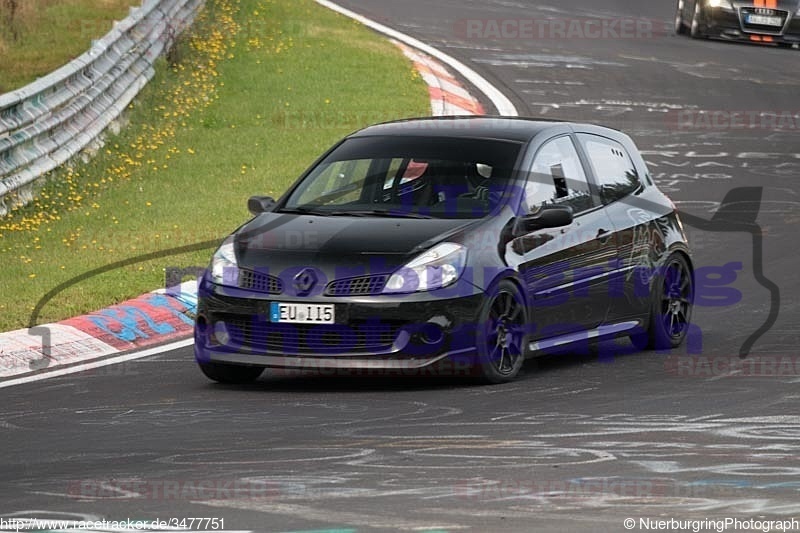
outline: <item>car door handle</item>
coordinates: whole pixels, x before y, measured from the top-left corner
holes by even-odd
[[[610,231],[602,228],[600,229],[599,229],[597,233],[596,238],[601,244],[605,244],[610,238],[612,234]]]

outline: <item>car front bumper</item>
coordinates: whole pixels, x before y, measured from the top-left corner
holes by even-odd
[[[745,20],[750,8],[739,8],[734,10],[719,8],[709,8],[706,13],[706,30],[709,36],[725,39],[743,41],[788,44],[795,44],[800,43],[800,15],[783,11],[774,11],[784,18],[784,24],[779,27],[761,26],[748,24]]]
[[[450,364],[453,370],[470,368],[477,359],[476,334],[484,293],[467,282],[457,282],[455,286],[427,293],[357,297],[331,297],[319,296],[305,299],[277,297],[214,284],[203,278],[199,285],[198,312],[195,329],[195,356],[198,363],[219,363],[293,369],[328,371],[335,369],[412,371],[438,364]],[[331,325],[287,324],[270,322],[268,307],[272,301],[334,304],[336,323]]]

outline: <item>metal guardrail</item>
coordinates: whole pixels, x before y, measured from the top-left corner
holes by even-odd
[[[129,16],[116,24],[110,32],[92,44],[90,50],[59,69],[22,88],[0,96],[0,216],[6,215],[13,204],[30,202],[33,198],[35,182],[94,143],[100,143],[100,136],[120,115],[137,94],[154,76],[154,63],[159,56],[168,51],[179,34],[192,22],[205,0],[144,0],[141,7],[132,8]]]

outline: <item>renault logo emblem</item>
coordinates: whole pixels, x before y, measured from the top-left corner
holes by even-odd
[[[299,295],[305,295],[309,293],[317,283],[318,278],[313,268],[305,268],[293,277],[293,285]]]

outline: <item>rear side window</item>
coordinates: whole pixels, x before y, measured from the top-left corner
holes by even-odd
[[[605,204],[619,200],[641,188],[641,182],[631,158],[622,145],[617,142],[607,138],[590,134],[578,134],[579,139],[589,159],[600,190],[600,195]]]

